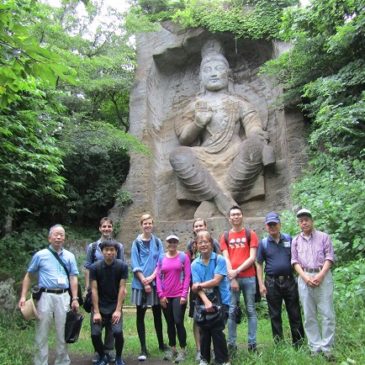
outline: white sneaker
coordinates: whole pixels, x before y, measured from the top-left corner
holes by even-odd
[[[199,365],[208,365],[208,364],[205,360],[201,359]]]
[[[198,364],[201,360],[201,355],[200,351],[197,351],[196,354],[195,360]]]
[[[148,358],[147,357],[146,353],[142,352],[138,357],[138,361],[144,361]]]

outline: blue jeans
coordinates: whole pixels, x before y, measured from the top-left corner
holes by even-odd
[[[255,300],[256,286],[255,277],[246,277],[244,278],[237,278],[239,286],[239,290],[235,291],[231,290],[231,302],[229,311],[228,328],[228,345],[236,346],[237,332],[237,325],[234,319],[234,310],[240,296],[241,291],[242,292],[244,299],[248,321],[248,345],[252,345],[256,344],[257,320],[257,316],[255,306]]]

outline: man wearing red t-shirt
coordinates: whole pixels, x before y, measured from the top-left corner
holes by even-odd
[[[250,242],[248,242],[246,235],[246,231],[243,225],[243,215],[240,206],[233,206],[229,211],[229,221],[232,227],[228,234],[229,235],[221,234],[220,243],[221,250],[227,262],[228,276],[231,282],[231,298],[230,313],[228,323],[228,347],[231,352],[235,352],[237,347],[236,343],[237,333],[237,325],[234,316],[234,310],[240,296],[240,292],[242,292],[244,299],[248,321],[248,351],[256,351],[257,317],[255,307],[255,295],[256,291],[255,272],[254,262],[255,262],[258,245],[258,237],[254,231],[250,231]]]

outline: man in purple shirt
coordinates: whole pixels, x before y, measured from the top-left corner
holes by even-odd
[[[298,282],[298,289],[304,313],[304,326],[310,349],[313,356],[317,355],[321,353],[329,360],[333,360],[333,355],[331,351],[334,343],[335,329],[335,315],[333,301],[333,281],[330,269],[334,261],[334,252],[332,243],[328,234],[314,229],[312,214],[308,209],[302,209],[297,212],[298,222],[302,232],[293,239],[291,250],[292,254],[291,263],[299,275]],[[318,318],[319,314],[321,318],[321,332]]]

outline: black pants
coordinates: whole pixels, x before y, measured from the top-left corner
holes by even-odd
[[[213,346],[215,358],[215,362],[218,364],[222,364],[229,361],[228,349],[225,335],[223,331],[224,331],[225,326],[228,315],[229,306],[224,304],[222,309],[225,313],[225,317],[224,322],[211,328],[199,327],[200,333],[200,344],[201,358],[210,364],[211,348],[211,343],[213,343]]]
[[[93,313],[91,316],[91,336],[93,345],[96,352],[101,356],[103,356],[105,347],[102,341],[102,329],[107,326],[110,328],[110,332],[113,336],[115,340],[115,344],[116,356],[120,357],[122,353],[124,344],[124,340],[122,328],[122,320],[115,324],[112,324],[112,314],[101,314],[102,318],[101,323],[93,323]]]
[[[148,307],[142,306],[136,306],[137,310],[136,323],[137,331],[139,338],[142,352],[147,350],[146,343],[145,322],[144,324],[145,314]],[[161,309],[160,305],[156,305],[151,307],[153,312],[154,322],[155,329],[160,349],[163,350],[164,346],[163,339],[163,335],[162,318]]]
[[[169,346],[176,347],[176,333],[178,338],[180,347],[185,349],[186,345],[186,337],[187,339],[186,331],[184,325],[184,316],[186,308],[186,304],[182,305],[180,303],[180,297],[174,298],[168,298],[167,308],[162,308],[163,313],[167,324],[167,330],[169,341]]]
[[[282,302],[284,301],[289,320],[293,345],[300,345],[304,337],[304,332],[300,308],[297,284],[293,276],[281,278],[267,275],[265,279],[265,284],[267,291],[266,297],[271,321],[272,331],[275,342],[279,341],[283,339],[282,316]]]
[[[111,323],[107,323],[105,327],[104,344],[104,348],[106,351],[110,351],[114,349],[114,336],[112,331],[112,327]]]

